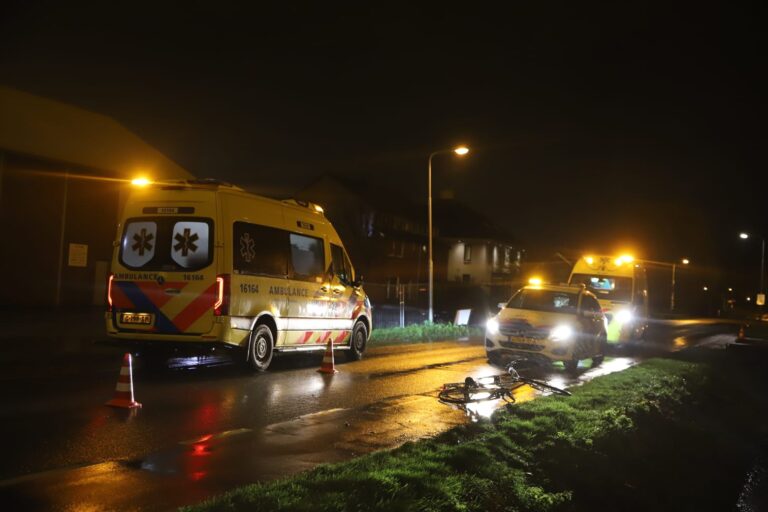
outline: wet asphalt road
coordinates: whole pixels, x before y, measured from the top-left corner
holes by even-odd
[[[0,503],[14,504],[13,510],[61,510],[76,511],[125,510],[168,510],[247,483],[280,477],[313,467],[320,463],[344,460],[357,455],[433,435],[457,425],[489,415],[497,404],[482,404],[469,412],[439,403],[435,398],[442,384],[500,372],[486,362],[481,340],[373,348],[362,361],[344,364],[342,354],[337,355],[338,374],[331,376],[317,373],[322,354],[278,359],[266,374],[250,375],[231,364],[198,365],[197,361],[175,360],[175,367],[159,373],[136,368],[134,375],[136,397],[144,408],[128,411],[103,406],[112,394],[121,361],[72,375],[5,382],[1,391],[0,430],[5,444],[0,462]],[[719,332],[730,332],[733,328],[690,322],[654,326],[645,345],[618,350],[599,368],[582,367],[575,377],[556,367],[538,371],[536,376],[560,386],[573,386],[602,374],[624,369],[649,356],[716,340]],[[531,388],[522,388],[517,400],[534,398]]]

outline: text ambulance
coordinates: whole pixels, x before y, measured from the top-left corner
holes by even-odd
[[[339,236],[318,205],[291,200],[278,201],[249,194],[239,188],[210,180],[160,182],[136,189],[128,196],[122,216],[108,284],[107,332],[110,337],[130,342],[149,343],[152,348],[175,346],[202,348],[223,344],[243,349],[243,359],[252,369],[262,371],[268,367],[275,352],[323,350],[330,340],[336,350],[345,350],[350,360],[362,357],[372,326],[371,305],[356,276]]]

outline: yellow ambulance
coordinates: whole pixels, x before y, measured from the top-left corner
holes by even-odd
[[[326,349],[329,342],[353,360],[362,358],[372,327],[371,306],[338,235],[318,204],[292,200],[278,201],[250,194],[240,188],[212,180],[188,180],[153,183],[133,189],[127,198],[118,231],[108,284],[106,326],[109,337],[143,347],[149,354],[169,348],[208,349],[219,346],[241,349],[242,360],[255,371],[266,370],[276,352],[294,352]]]
[[[582,284],[597,297],[608,322],[607,337],[610,343],[619,343],[644,337],[648,324],[649,309],[648,304],[648,289],[645,267],[631,256],[585,255],[574,264],[569,280],[569,284]]]

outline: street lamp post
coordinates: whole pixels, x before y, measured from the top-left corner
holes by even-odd
[[[676,279],[675,281],[677,263],[673,263],[672,266],[671,287],[670,306],[670,311],[674,311],[675,307],[675,297]],[[687,265],[690,263],[690,260],[684,257],[681,261],[682,264]]]
[[[679,263],[677,262],[672,263],[668,262],[655,261],[651,260],[640,260],[645,264],[649,264],[661,266],[671,267],[672,272],[671,276],[670,309],[670,311],[674,311],[675,307],[675,299],[676,277],[676,268],[678,264],[687,265],[690,263],[690,260],[686,258],[682,258]]]
[[[452,149],[445,149],[432,152],[429,156],[428,161],[428,273],[429,277],[428,290],[428,319],[429,323],[433,323],[434,318],[433,309],[433,282],[434,278],[433,257],[432,226],[432,161],[433,157],[439,154],[450,153],[452,152],[460,156],[465,156],[470,150],[465,146],[460,146]]]
[[[761,236],[762,243],[761,250],[760,278],[760,283],[759,292],[764,298],[765,293],[764,286],[764,279],[765,257],[765,237]],[[750,233],[743,232],[739,234],[740,238],[745,240],[750,238]],[[765,305],[764,304],[758,304],[761,306]]]
[[[674,311],[675,307],[675,284],[676,264],[673,264],[672,267],[671,288],[670,305],[670,311]]]

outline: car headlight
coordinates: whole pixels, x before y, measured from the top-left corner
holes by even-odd
[[[494,335],[499,333],[499,324],[497,319],[496,318],[492,318],[487,321],[486,326],[486,330],[488,335],[489,334]]]
[[[631,321],[633,317],[631,310],[627,309],[623,309],[623,310],[618,311],[616,315],[616,319],[621,323],[626,323]]]
[[[551,330],[549,337],[552,340],[558,342],[562,342],[570,340],[573,336],[573,330],[571,326],[567,325],[558,325]]]

